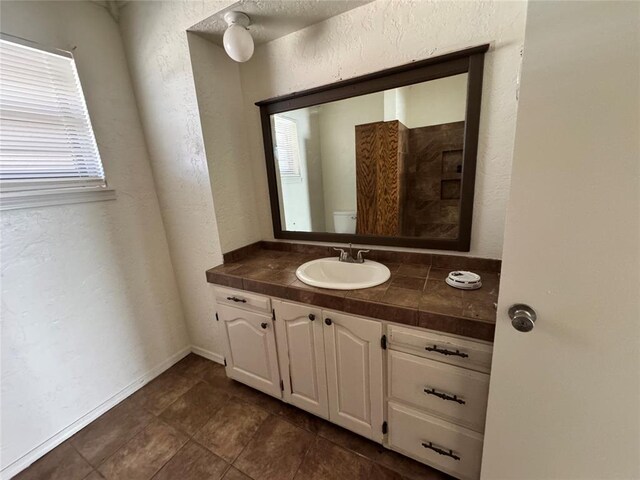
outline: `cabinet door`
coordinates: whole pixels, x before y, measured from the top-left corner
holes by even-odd
[[[279,363],[284,383],[283,398],[289,403],[317,415],[328,419],[328,406],[323,333],[321,311],[315,308],[273,300],[276,317],[275,321]]]
[[[334,312],[323,311],[323,321],[329,401],[329,417],[331,421],[355,432],[379,442],[382,442],[383,404],[383,379],[381,338],[382,332],[382,323]]]
[[[218,316],[223,327],[227,366],[226,371],[227,375],[232,378],[271,395],[281,398],[280,377],[278,366],[274,330],[271,316],[254,313],[237,308],[224,305],[218,305]]]

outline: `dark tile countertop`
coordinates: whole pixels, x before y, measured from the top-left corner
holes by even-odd
[[[302,303],[407,325],[416,326],[488,341],[493,341],[495,327],[500,261],[449,255],[437,255],[373,250],[366,257],[384,264],[391,270],[391,279],[376,287],[349,291],[325,289],[309,286],[296,279],[295,270],[303,263],[311,260],[336,255],[330,248],[296,244],[262,242],[257,246],[225,255],[225,264],[211,269],[206,272],[208,282]],[[448,286],[444,280],[450,271],[456,269],[468,269],[481,274],[483,286],[479,290],[463,291]]]

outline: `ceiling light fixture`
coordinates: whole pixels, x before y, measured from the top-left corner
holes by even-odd
[[[251,22],[249,17],[245,14],[241,12],[228,12],[223,16],[228,25],[223,37],[223,42],[224,48],[230,58],[237,62],[245,62],[250,59],[254,51],[254,43],[251,35],[247,28]]]

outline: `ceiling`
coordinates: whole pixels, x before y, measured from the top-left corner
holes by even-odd
[[[198,23],[188,30],[222,47],[222,38],[227,25],[223,18],[224,13],[231,11],[239,11],[247,14],[251,20],[251,25],[248,27],[256,45],[266,43],[350,10],[369,3],[374,0],[273,0],[240,0],[240,1]]]

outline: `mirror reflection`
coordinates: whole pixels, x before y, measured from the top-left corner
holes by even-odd
[[[467,73],[271,115],[271,124],[281,217],[283,230],[303,232],[327,232],[370,235],[455,239],[458,235],[464,129],[467,89]]]

